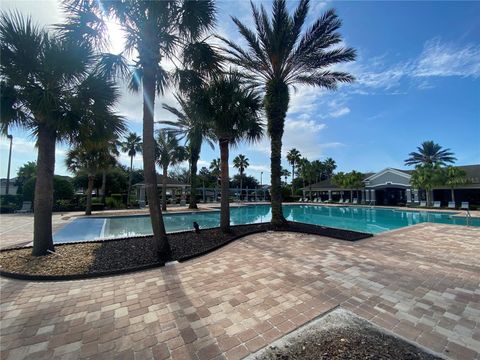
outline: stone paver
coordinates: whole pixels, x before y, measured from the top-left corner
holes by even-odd
[[[246,237],[204,257],[164,268],[118,276],[70,282],[34,282],[0,279],[1,301],[1,322],[0,359],[116,358],[175,359],[239,359],[260,348],[336,306],[341,306],[374,323],[415,342],[455,359],[480,359],[480,229],[436,224],[422,224],[352,243],[317,236],[277,232],[258,234]]]

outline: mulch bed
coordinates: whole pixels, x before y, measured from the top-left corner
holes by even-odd
[[[230,234],[225,234],[218,228],[201,230],[198,234],[191,231],[178,233],[173,233],[168,235],[171,252],[166,258],[160,259],[155,255],[152,236],[142,237],[77,243],[61,244],[55,246],[55,254],[34,258],[31,254],[31,247],[2,250],[0,254],[0,273],[7,276],[11,273],[34,276],[53,277],[59,279],[63,276],[69,277],[90,277],[97,274],[104,275],[149,267],[162,266],[165,262],[174,260],[183,261],[212,251],[234,240],[249,234],[272,230],[270,223],[232,226]],[[373,235],[344,230],[328,228],[306,224],[289,222],[281,230],[299,232],[332,237],[349,241],[356,241]]]
[[[286,336],[278,341],[250,357],[256,360],[341,360],[359,359],[432,360],[441,358],[427,352],[413,344],[395,336],[386,333],[381,329],[343,309],[338,309],[318,320],[315,325],[307,325]]]

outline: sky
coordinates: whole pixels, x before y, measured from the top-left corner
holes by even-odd
[[[480,2],[413,1],[312,1],[306,26],[311,25],[326,9],[335,8],[343,23],[341,31],[345,45],[357,49],[357,60],[336,67],[355,75],[356,83],[340,86],[336,92],[302,85],[291,91],[283,141],[283,166],[290,168],[284,156],[289,149],[296,148],[310,160],[332,158],[338,163],[337,171],[379,171],[387,167],[405,168],[403,162],[416,147],[425,140],[432,140],[456,153],[457,165],[480,164],[480,21]],[[243,45],[242,40],[230,17],[234,15],[249,26],[253,25],[249,1],[217,1],[218,12],[217,33]],[[2,10],[16,9],[43,25],[61,22],[63,17],[58,1],[1,0],[0,5]],[[229,152],[231,160],[239,153],[245,154],[251,161],[246,173],[260,179],[261,171],[263,183],[269,183],[269,139],[265,138],[256,144],[241,144]],[[12,128],[13,144],[11,177],[15,176],[18,169],[24,162],[36,160],[35,142],[28,132]],[[123,90],[122,98],[117,108],[118,113],[125,116],[131,131],[142,134],[142,97]],[[176,120],[173,116],[160,107],[163,102],[175,107],[174,89],[170,88],[163,97],[156,98],[155,120]],[[0,137],[0,177],[6,177],[9,142],[5,137]],[[56,174],[69,175],[63,163],[67,145],[59,144],[56,151]],[[207,166],[212,159],[220,157],[218,147],[214,150],[204,145],[198,167]],[[112,23],[112,52],[121,49],[121,30]],[[142,158],[138,155],[133,162],[136,168],[142,168]],[[128,155],[122,154],[119,160],[124,164],[129,164]],[[289,0],[288,7],[292,12],[298,2]],[[263,3],[267,10],[271,10],[271,1],[255,2]],[[167,68],[172,64],[164,63]]]

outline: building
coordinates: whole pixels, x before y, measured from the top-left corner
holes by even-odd
[[[18,187],[16,183],[16,178],[12,178],[9,182],[9,195],[16,195],[17,193]],[[2,178],[1,180],[0,178],[0,195],[4,195],[6,194],[6,190],[7,180],[6,178]]]
[[[416,204],[425,199],[424,191],[412,187],[410,183],[412,170],[403,170],[392,168],[387,168],[379,172],[364,174],[363,187],[359,189],[342,189],[331,183],[331,178],[303,188],[304,197],[319,197],[324,201],[329,200],[334,202],[342,199],[353,198],[357,198],[359,203],[374,203],[378,205],[399,205]],[[468,183],[455,188],[455,202],[467,201],[475,205],[480,205],[480,165],[457,166],[466,172]],[[433,199],[437,201],[441,201],[442,206],[446,206],[451,199],[451,189],[447,186],[439,186],[433,189]]]

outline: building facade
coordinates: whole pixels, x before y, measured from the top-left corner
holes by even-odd
[[[418,204],[425,199],[425,194],[422,190],[413,188],[410,182],[412,170],[403,170],[392,168],[387,168],[379,172],[364,174],[363,187],[359,189],[343,189],[336,186],[328,179],[304,188],[304,197],[317,197],[322,199],[322,201],[337,201],[341,199],[356,198],[358,203],[373,203],[379,205],[399,205]],[[480,165],[457,166],[466,172],[467,183],[453,189],[456,202],[468,201],[471,204],[480,205]],[[441,202],[442,206],[447,204],[451,199],[452,189],[447,186],[438,186],[433,189],[433,199]]]

